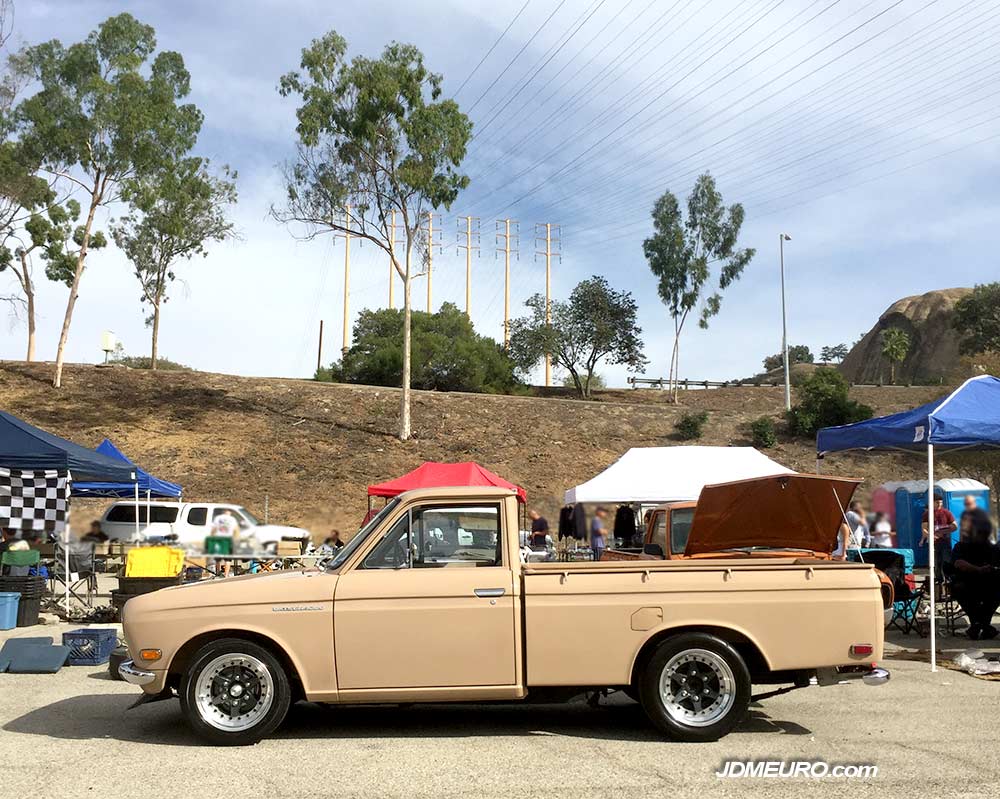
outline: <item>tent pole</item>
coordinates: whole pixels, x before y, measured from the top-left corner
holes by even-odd
[[[151,490],[147,489],[146,496],[147,518],[147,525],[151,524]]]
[[[139,510],[140,506],[139,491],[139,486],[137,480],[134,484],[134,495],[135,517],[135,533],[136,543],[138,543],[140,538],[140,533]]]
[[[937,672],[936,653],[936,596],[935,573],[936,547],[934,519],[934,444],[928,443],[927,453],[928,469],[928,502],[927,507],[928,523],[929,566],[930,576],[929,580],[930,590],[930,640],[931,672]]]
[[[64,544],[64,566],[65,606],[67,617],[68,618],[70,610],[70,591],[69,587],[70,577],[69,573],[70,561],[69,555],[70,535],[70,525],[71,507],[72,503],[67,501],[67,515],[65,527]],[[69,471],[67,474],[67,497],[71,497],[71,487],[72,479],[71,474]]]

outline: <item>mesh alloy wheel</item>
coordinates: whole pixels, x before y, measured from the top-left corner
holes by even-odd
[[[730,712],[736,700],[736,682],[732,669],[722,656],[706,649],[689,649],[678,653],[671,658],[662,669],[659,681],[660,698],[667,714],[678,723],[693,727],[706,727],[716,723]]]
[[[210,661],[200,672],[195,687],[197,710],[202,719],[211,726],[227,732],[238,732],[251,729],[265,718],[273,703],[275,694],[274,681],[270,671],[262,661],[248,654],[224,654]]]

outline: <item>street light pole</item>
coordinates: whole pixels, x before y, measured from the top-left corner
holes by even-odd
[[[790,236],[784,233],[779,233],[779,245],[782,321],[782,346],[784,370],[785,394],[785,411],[791,411],[790,373],[787,334],[786,305],[783,248],[784,242],[792,240]]]

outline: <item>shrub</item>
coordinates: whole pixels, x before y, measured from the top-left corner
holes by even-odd
[[[871,418],[873,414],[872,408],[849,399],[849,387],[847,381],[838,371],[828,368],[819,368],[796,389],[797,402],[787,414],[789,429],[793,434],[806,437],[814,437],[819,429],[830,426],[847,424]]]
[[[766,449],[774,447],[777,442],[775,427],[773,419],[766,416],[762,416],[750,422],[750,430],[753,446],[759,449]]]
[[[708,418],[707,412],[702,411],[700,412],[688,412],[681,415],[674,425],[677,437],[681,440],[694,440],[699,439],[702,435],[704,426]]]

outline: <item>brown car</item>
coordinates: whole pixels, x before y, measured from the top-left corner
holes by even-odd
[[[746,715],[753,683],[801,686],[860,678],[877,685],[889,675],[875,666],[883,647],[882,601],[877,577],[870,566],[796,557],[522,564],[518,544],[518,503],[513,491],[490,488],[442,488],[408,492],[392,500],[325,567],[211,581],[166,589],[130,600],[124,611],[124,631],[132,658],[121,667],[122,677],[142,687],[148,698],[177,695],[193,729],[207,741],[224,744],[249,744],[275,731],[296,699],[330,704],[509,701],[562,697],[603,689],[622,689],[640,701],[651,722],[672,740],[712,741],[728,733]]]

